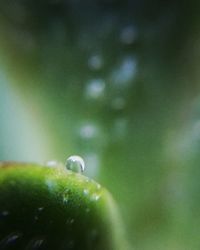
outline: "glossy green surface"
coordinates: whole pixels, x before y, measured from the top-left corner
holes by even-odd
[[[109,193],[97,183],[83,176],[67,170],[63,167],[51,168],[45,166],[10,163],[0,164],[0,250],[14,249],[17,250],[30,249],[67,250],[69,249],[78,250],[82,249],[87,250],[98,250],[105,249],[110,250],[123,249],[120,240],[122,236],[119,234],[121,227],[114,203]]]

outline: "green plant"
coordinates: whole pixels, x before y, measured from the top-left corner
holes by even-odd
[[[127,248],[123,240],[121,224],[114,202],[108,191],[92,180],[80,174],[78,174],[66,169],[62,165],[51,168],[34,164],[10,163],[0,163],[0,249],[13,249],[17,250],[28,249],[50,249],[66,250],[71,249],[76,250],[80,249],[89,250],[118,250]]]

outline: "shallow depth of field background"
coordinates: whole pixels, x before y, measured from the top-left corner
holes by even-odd
[[[49,160],[57,160],[63,162],[72,154],[78,154],[85,159],[87,170],[85,174],[95,179],[110,190],[118,204],[126,229],[127,238],[133,248],[140,250],[193,250],[200,249],[200,136],[200,3],[192,0],[186,4],[175,1],[143,1],[101,0],[97,1],[65,0],[50,1],[28,0],[9,0],[0,2],[0,160],[12,160],[44,163]]]

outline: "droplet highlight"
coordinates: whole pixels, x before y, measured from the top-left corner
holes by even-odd
[[[84,172],[85,168],[85,163],[83,159],[80,156],[74,155],[72,156],[71,156],[67,159],[66,163],[66,167],[67,169],[77,173],[81,173]]]

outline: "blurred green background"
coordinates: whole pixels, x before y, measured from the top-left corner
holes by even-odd
[[[0,160],[32,161],[41,163],[55,159],[63,162],[72,154],[79,154],[85,159],[87,167],[86,174],[98,181],[109,189],[118,203],[126,227],[127,237],[133,249],[144,250],[193,250],[200,249],[200,181],[200,70],[200,3],[193,0],[187,3],[176,1],[160,1],[134,0],[130,1],[114,0],[93,0],[88,1],[74,0],[3,0],[0,4]]]

